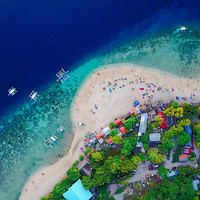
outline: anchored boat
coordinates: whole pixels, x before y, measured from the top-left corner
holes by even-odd
[[[31,98],[31,102],[32,100],[37,101],[37,99],[38,99],[40,95],[39,96],[38,92],[35,92],[33,89],[29,96]]]
[[[12,95],[13,97],[17,92],[16,88],[13,87],[13,86],[8,90],[8,96]]]
[[[69,79],[69,74],[68,76],[69,70],[65,71],[62,67],[57,73],[56,76],[58,77],[57,81],[59,81],[63,83],[64,81]]]

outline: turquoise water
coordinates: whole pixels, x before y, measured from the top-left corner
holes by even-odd
[[[17,199],[24,184],[32,172],[40,167],[55,161],[59,157],[66,151],[73,137],[70,118],[70,107],[76,92],[83,81],[91,71],[106,64],[121,63],[133,63],[170,72],[182,77],[199,77],[200,67],[200,26],[190,25],[186,31],[181,33],[173,33],[175,28],[169,29],[151,36],[128,42],[94,58],[70,72],[70,80],[62,84],[56,82],[56,78],[40,93],[40,97],[36,103],[28,102],[20,106],[9,115],[0,121],[0,132],[2,135],[0,138],[0,180],[1,184],[0,191],[0,196],[2,200],[8,200]],[[53,149],[46,149],[43,144],[43,139],[50,137],[55,132],[59,139]],[[60,134],[56,133],[57,128],[62,125],[66,130],[64,134]]]

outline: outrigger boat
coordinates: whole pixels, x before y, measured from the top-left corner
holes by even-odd
[[[60,133],[63,133],[65,130],[63,126],[61,126],[56,130]]]
[[[33,90],[32,91],[29,96],[31,99],[32,100],[37,101],[37,99],[38,99],[40,95],[36,92]]]
[[[184,26],[180,28],[179,31],[185,31],[187,28]]]
[[[44,140],[46,139],[43,139],[45,147],[49,148],[52,147],[50,148],[54,147],[50,144],[52,144],[52,142],[50,139]]]
[[[48,140],[43,139],[45,147],[49,148],[50,146],[52,148],[54,146],[52,146],[57,140],[58,139],[57,136],[53,135],[51,137],[47,139]]]
[[[12,95],[13,97],[17,92],[16,88],[13,87],[13,86],[8,90],[8,96]]]
[[[63,81],[67,80],[69,77],[68,72],[69,74],[69,70],[65,71],[62,67],[57,73],[56,76],[58,77],[57,81],[61,81],[63,84]]]

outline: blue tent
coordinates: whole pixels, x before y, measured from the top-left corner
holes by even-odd
[[[176,97],[177,101],[179,98],[177,95]]]
[[[136,106],[140,104],[139,103],[138,101],[134,101],[134,103]]]
[[[67,200],[88,200],[93,196],[89,190],[84,189],[83,185],[82,184],[80,179],[72,185],[68,190],[68,191],[63,194],[63,197]]]

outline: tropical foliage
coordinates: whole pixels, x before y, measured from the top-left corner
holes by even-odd
[[[156,148],[150,148],[152,149],[148,150],[147,154],[148,158],[152,163],[157,164],[161,163],[164,159],[164,156],[163,155],[158,153],[158,149]]]

